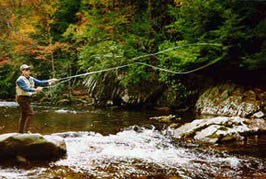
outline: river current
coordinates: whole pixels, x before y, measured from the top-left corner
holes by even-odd
[[[169,179],[182,178],[265,178],[266,176],[265,148],[266,141],[264,136],[259,136],[249,139],[244,143],[215,146],[201,145],[177,140],[172,137],[171,132],[164,126],[156,121],[150,120],[149,117],[161,114],[154,111],[128,111],[116,109],[83,109],[54,107],[34,106],[36,113],[31,125],[31,131],[37,133],[60,136],[64,138],[67,146],[67,156],[60,160],[47,163],[33,163],[14,166],[6,165],[0,161],[0,178],[13,179],[42,178],[154,178],[165,178]],[[8,102],[0,102],[0,111],[1,115],[0,126],[0,134],[11,132],[16,132],[19,115],[19,111],[16,103]]]

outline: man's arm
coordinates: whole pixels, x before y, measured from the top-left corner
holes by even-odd
[[[35,92],[35,89],[33,88],[28,87],[24,80],[23,79],[19,79],[17,82],[18,86],[22,89],[27,92]]]
[[[39,80],[33,77],[32,77],[34,81],[35,85],[45,85],[49,83],[49,80]]]
[[[39,80],[33,77],[32,77],[36,85],[45,85],[49,83],[49,84],[53,84],[59,80],[55,78],[54,78],[47,80]]]

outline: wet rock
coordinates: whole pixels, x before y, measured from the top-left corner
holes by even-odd
[[[262,119],[249,119],[237,117],[214,117],[216,118],[204,119],[198,119],[191,122],[192,123],[187,123],[178,128],[174,130],[174,137],[179,138],[192,138],[198,141],[212,143],[217,143],[231,140],[235,140],[242,139],[242,137],[248,133],[254,133],[264,131],[266,131],[266,121]]]
[[[251,119],[253,120],[248,120],[246,121],[248,125],[252,130],[254,132],[261,132],[266,131],[266,121],[263,119]]]
[[[256,113],[251,116],[251,118],[262,118],[266,115],[261,111],[260,111]]]
[[[230,83],[225,83],[227,84],[222,84],[212,87],[208,89],[201,95],[197,101],[195,106],[196,110],[199,114],[204,114],[226,116],[238,116],[247,118],[251,116],[259,111],[265,112],[265,103],[266,95],[265,91],[257,89],[250,89]]]
[[[17,160],[18,162],[22,162],[33,160],[54,160],[59,158],[65,156],[66,152],[66,146],[64,140],[64,139],[58,136],[43,136],[39,134],[30,134],[10,133],[6,133],[8,134],[4,134],[0,135],[0,159],[7,160]]]
[[[175,129],[179,126],[177,125],[179,124],[173,123],[169,125],[169,128],[171,129]]]
[[[62,109],[54,111],[57,113],[68,113],[77,114],[77,111],[73,110],[69,110]]]
[[[176,118],[176,116],[171,114],[167,116],[159,116],[151,117],[148,119],[157,120],[160,122],[163,122],[168,123],[172,122],[176,120],[180,120],[180,118]]]
[[[218,139],[217,136],[211,136],[214,134],[219,130],[220,126],[218,125],[213,125],[209,126],[206,128],[196,133],[196,136],[195,134],[194,139],[199,140],[210,143],[214,143],[217,142]]]

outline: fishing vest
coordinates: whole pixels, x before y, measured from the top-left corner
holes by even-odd
[[[27,87],[32,88],[34,88],[35,84],[33,78],[31,77],[29,77],[29,79],[24,76],[20,76],[17,80],[17,81],[22,79],[25,83],[26,83]],[[16,95],[19,96],[30,96],[36,92],[27,92],[20,88],[20,87],[16,82]]]

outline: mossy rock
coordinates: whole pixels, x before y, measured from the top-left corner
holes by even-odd
[[[10,160],[15,160],[18,158],[24,158],[27,160],[54,160],[62,157],[65,156],[66,152],[66,146],[63,138],[56,136],[43,136],[39,134],[29,134],[11,133],[7,133],[9,134],[4,134],[0,135],[0,159],[7,160],[12,159]]]

